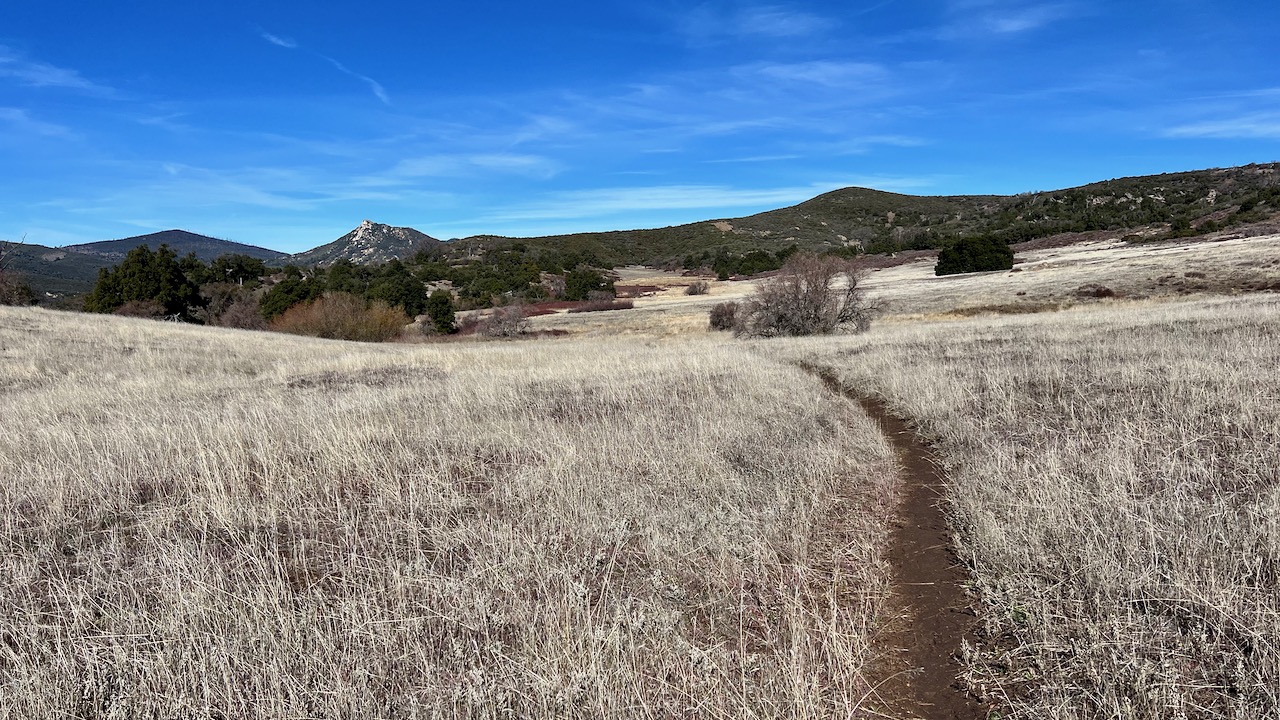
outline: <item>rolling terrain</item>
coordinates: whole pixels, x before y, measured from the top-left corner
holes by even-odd
[[[413,228],[387,226],[367,220],[341,238],[304,252],[291,255],[176,230],[131,238],[58,248],[30,245],[18,250],[14,267],[39,293],[82,293],[92,287],[98,269],[117,263],[132,246],[167,243],[181,256],[193,251],[206,262],[221,254],[240,253],[278,264],[330,265],[341,259],[359,265],[381,264],[393,259],[407,260],[422,250],[441,252],[454,264],[517,248],[526,253],[576,257],[603,268],[639,265],[695,267],[712,264],[717,256],[783,251],[792,246],[820,252],[880,254],[927,253],[962,235],[991,234],[1013,244],[1065,245],[1096,239],[1100,233],[1135,241],[1204,235],[1226,230],[1260,234],[1280,228],[1280,166],[1274,163],[1109,180],[1069,189],[1004,196],[912,196],[861,188],[847,188],[826,193],[797,205],[743,217],[704,221],[666,228],[571,234],[531,238],[476,236],[442,242]]]
[[[539,340],[369,345],[21,308],[0,308],[0,411],[14,429],[0,440],[0,494],[10,511],[0,523],[0,717],[181,715],[199,717],[317,716],[859,718],[987,717],[1016,718],[1260,718],[1280,715],[1280,477],[1277,365],[1280,360],[1280,235],[1240,236],[1228,229],[1206,237],[1134,242],[1115,233],[1073,246],[1022,247],[1014,271],[935,278],[926,259],[869,271],[862,284],[886,309],[865,335],[741,342],[705,327],[710,304],[747,295],[762,280],[709,283],[707,296],[684,295],[691,278],[637,267],[620,271],[619,286],[637,288],[634,310],[531,318]],[[926,597],[943,578],[917,575],[914,554],[944,544],[961,573],[941,600]],[[970,645],[923,655],[909,648],[956,638],[927,619],[942,613],[970,624]],[[900,437],[910,427],[929,443],[943,475],[919,481],[930,465]],[[942,537],[910,539],[909,527],[936,523]]]

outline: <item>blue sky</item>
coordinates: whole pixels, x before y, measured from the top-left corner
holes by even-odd
[[[848,184],[915,194],[1011,193],[1067,187],[1113,177],[1280,160],[1280,2],[955,0],[839,2],[426,2],[302,3],[4,0],[0,19],[0,238],[52,245],[110,239],[174,228],[295,252],[335,239],[366,218],[449,238],[479,233],[523,235],[660,226],[775,209]]]

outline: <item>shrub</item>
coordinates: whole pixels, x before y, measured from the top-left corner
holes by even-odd
[[[236,300],[216,318],[215,323],[221,327],[254,330],[267,330],[267,324],[261,314],[258,301],[254,295],[250,294]]]
[[[568,313],[580,313],[632,309],[634,305],[633,301],[629,300],[593,300],[569,309]]]
[[[685,294],[690,296],[703,295],[707,294],[709,291],[709,283],[704,280],[699,280],[686,287]]]
[[[30,286],[20,280],[11,270],[11,266],[16,259],[19,244],[6,241],[0,241],[0,305],[29,305],[35,303],[35,295]]]
[[[452,294],[446,290],[440,289],[431,293],[425,304],[425,313],[430,319],[435,331],[441,334],[449,334],[457,332],[455,307]]]
[[[721,331],[733,329],[736,323],[738,305],[734,302],[722,302],[713,306],[710,312],[709,322],[711,330],[719,330]]]
[[[498,338],[505,338],[516,337],[528,331],[529,322],[523,305],[518,303],[495,309],[485,318],[480,322],[477,331],[481,335]]]
[[[790,257],[778,275],[758,287],[754,295],[738,309],[734,329],[736,335],[753,337],[795,336],[825,334],[846,330],[861,332],[869,329],[874,307],[867,301],[864,290],[859,286],[860,274],[849,262],[829,256],[821,257],[808,253],[798,253]]]
[[[165,307],[153,300],[130,300],[117,307],[112,314],[123,316],[151,319],[160,319],[167,315]]]
[[[391,307],[380,301],[368,301],[348,293],[328,293],[318,299],[291,307],[271,323],[271,329],[287,333],[333,339],[372,342],[387,342],[399,336],[410,320],[401,310]]]
[[[935,276],[983,271],[1010,270],[1013,265],[1013,251],[1003,240],[990,236],[973,236],[960,239],[950,246],[940,251],[935,269]]]
[[[594,292],[606,292],[612,297],[614,284],[605,274],[592,268],[582,266],[566,274],[565,278],[564,295],[565,299],[574,301],[586,300]]]

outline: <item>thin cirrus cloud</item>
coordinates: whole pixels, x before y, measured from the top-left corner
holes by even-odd
[[[385,105],[391,105],[391,100],[383,85],[375,79],[352,70],[336,59],[322,53],[313,53],[318,57],[326,61],[338,71],[363,83],[367,86],[375,97]],[[254,30],[265,41],[275,46],[291,50],[301,50],[300,44],[293,39],[272,33],[260,27],[255,26]]]
[[[717,7],[710,4],[704,4],[693,8],[677,19],[676,26],[680,34],[692,45],[711,44],[738,39],[791,39],[818,34],[833,26],[833,22],[827,18],[785,5],[752,5],[734,8]]]
[[[1014,36],[1040,29],[1074,14],[1079,10],[1068,3],[1030,3],[1019,0],[952,0],[950,11],[954,21],[943,29],[942,36],[951,38],[971,36],[977,34]]]
[[[30,59],[6,46],[0,45],[0,78],[9,78],[23,85],[40,88],[57,88],[78,90],[99,93],[108,93],[111,89],[95,83],[81,76],[77,71]]]
[[[11,132],[21,135],[36,135],[46,137],[66,137],[73,134],[70,129],[60,125],[43,121],[33,118],[25,108],[0,107],[0,122],[8,126]]]
[[[1172,138],[1241,139],[1280,139],[1280,112],[1263,112],[1243,115],[1239,117],[1190,123],[1172,127],[1163,133],[1165,137]]]

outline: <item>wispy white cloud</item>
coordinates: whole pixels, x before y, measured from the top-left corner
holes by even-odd
[[[816,35],[832,28],[836,24],[833,20],[787,5],[748,5],[731,8],[717,7],[710,4],[702,4],[687,11],[677,19],[677,29],[691,44],[710,44],[737,39],[793,39]]]
[[[47,137],[69,137],[74,134],[70,129],[61,125],[40,120],[32,117],[27,109],[7,107],[0,107],[0,122],[7,124],[12,133],[22,135],[35,135]]]
[[[380,177],[390,185],[414,178],[475,176],[486,174],[495,174],[515,175],[545,179],[552,177],[560,171],[559,164],[547,157],[531,154],[509,153],[490,153],[456,154],[441,153],[402,159],[388,172]]]
[[[1241,115],[1237,117],[1189,123],[1172,127],[1163,132],[1163,136],[1171,138],[1256,139],[1280,139],[1280,112],[1264,112]]]
[[[970,37],[976,35],[999,35],[1014,36],[1037,30],[1077,14],[1082,10],[1077,5],[1070,3],[1029,2],[1025,0],[951,0],[950,9],[953,20],[943,31],[943,37]]]
[[[260,27],[255,26],[255,30],[260,37],[270,43],[288,49],[298,49],[298,43],[291,39],[273,34]]]
[[[823,60],[797,63],[768,63],[747,67],[753,72],[763,77],[785,83],[809,83],[832,88],[856,85],[862,86],[885,81],[889,74],[883,66],[871,63]]]
[[[322,53],[313,53],[318,57],[326,61],[340,72],[360,81],[368,86],[373,95],[385,105],[391,105],[390,98],[383,85],[371,77],[352,70],[338,60]],[[293,50],[301,49],[300,45],[292,39],[271,33],[262,28],[254,26],[256,33],[267,42],[282,48]]]
[[[83,77],[76,71],[29,59],[8,47],[0,45],[0,78],[11,78],[26,86],[71,89],[99,93],[109,93],[110,88],[95,83]]]
[[[790,154],[782,154],[778,155],[765,155],[714,159],[705,161],[706,163],[711,164],[748,163],[762,163],[783,161],[797,159],[801,157],[800,155]]]
[[[351,70],[337,60],[328,56],[320,55],[341,72],[346,74],[365,83],[376,97],[383,103],[387,105],[391,104],[389,97],[383,86],[374,79]]]

